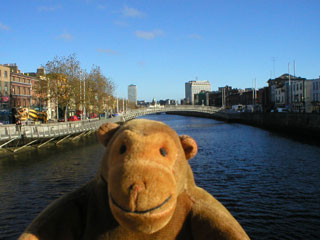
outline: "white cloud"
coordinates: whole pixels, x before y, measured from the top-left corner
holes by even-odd
[[[60,7],[62,6],[40,6],[39,8],[38,6],[38,11],[41,12],[55,11],[62,8]]]
[[[142,38],[147,40],[151,40],[157,37],[165,35],[164,34],[162,30],[147,31],[139,31],[141,30],[137,31],[136,30],[135,34],[138,38]]]
[[[3,24],[3,23],[0,22],[0,30],[3,30],[8,31],[9,29],[9,27],[8,26]]]
[[[116,55],[120,54],[116,51],[111,49],[105,48],[107,49],[98,49],[96,50],[100,53],[106,53],[110,55]]]
[[[122,15],[126,17],[142,17],[146,15],[142,12],[134,8],[131,8],[125,5],[122,11]]]
[[[61,39],[67,41],[71,41],[73,38],[74,37],[70,34],[66,32],[62,34],[57,37],[57,39]]]
[[[203,40],[203,37],[201,35],[197,34],[191,34],[187,36],[192,39]]]

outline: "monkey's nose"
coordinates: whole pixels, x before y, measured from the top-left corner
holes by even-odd
[[[129,206],[131,211],[135,211],[138,198],[139,194],[140,193],[145,190],[145,183],[141,182],[137,182],[131,185],[130,184],[129,191],[130,201]]]
[[[140,192],[144,190],[145,190],[145,183],[141,181],[135,183],[131,185],[130,184],[129,191],[130,193],[135,192],[139,193]]]

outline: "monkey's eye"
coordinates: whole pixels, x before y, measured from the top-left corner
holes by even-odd
[[[120,148],[120,154],[124,154],[126,151],[126,145],[122,145]]]
[[[164,148],[160,148],[160,151],[161,155],[165,157],[167,154],[166,150]]]

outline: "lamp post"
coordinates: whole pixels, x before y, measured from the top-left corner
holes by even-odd
[[[118,97],[118,93],[116,96],[116,106],[117,114],[119,111],[119,106]]]
[[[84,80],[84,108],[83,113],[86,120],[86,79],[84,78],[83,82]]]
[[[79,82],[79,109],[81,105],[82,115],[80,112],[80,118],[82,121],[83,117],[83,108],[81,98],[82,93],[81,89],[81,85],[82,71],[80,71]]]

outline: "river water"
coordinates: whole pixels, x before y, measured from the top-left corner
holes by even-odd
[[[204,188],[224,204],[241,224],[252,239],[320,239],[320,147],[300,140],[294,140],[268,131],[253,127],[239,124],[230,124],[209,119],[169,115],[153,115],[146,118],[162,121],[174,128],[180,134],[186,134],[191,136],[197,141],[199,149],[197,156],[190,161],[198,185]],[[53,200],[75,189],[89,181],[96,174],[103,151],[103,147],[96,142],[95,137],[75,144],[71,144],[53,148],[0,159],[0,239],[16,239],[19,235],[37,214]]]

